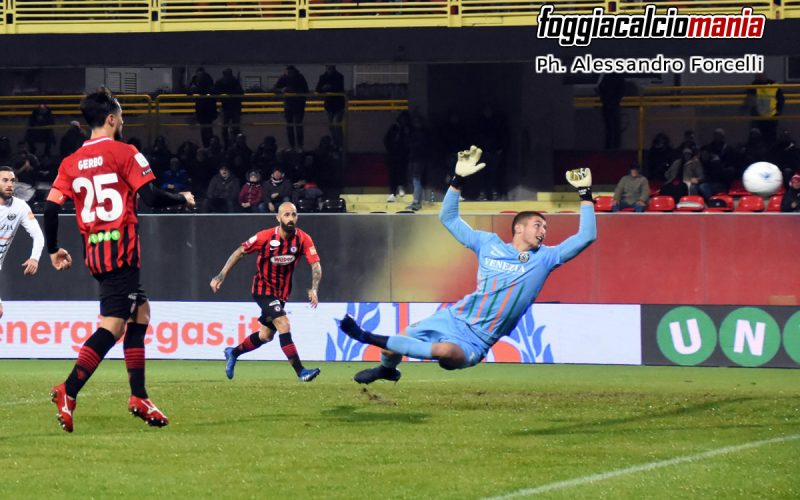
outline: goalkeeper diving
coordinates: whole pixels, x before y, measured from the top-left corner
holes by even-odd
[[[381,364],[377,367],[360,371],[353,379],[365,385],[380,379],[398,381],[401,375],[397,367],[404,355],[414,358],[437,360],[441,367],[448,370],[468,368],[479,363],[498,340],[513,331],[520,318],[535,300],[550,272],[578,255],[596,239],[596,223],[591,188],[591,171],[586,167],[566,172],[567,181],[577,189],[581,200],[579,231],[554,247],[544,245],[548,227],[546,219],[540,212],[524,211],[517,214],[512,221],[512,242],[506,243],[497,234],[473,229],[458,215],[459,195],[465,178],[481,170],[486,165],[479,162],[482,151],[474,145],[470,150],[459,153],[455,173],[441,207],[440,220],[456,240],[477,254],[479,265],[476,290],[454,304],[411,326],[397,336],[386,336],[364,331],[349,314],[343,318],[340,325],[342,330],[353,339],[382,348]]]

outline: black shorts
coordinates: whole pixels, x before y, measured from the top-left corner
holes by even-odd
[[[253,298],[261,309],[261,314],[259,318],[259,323],[275,331],[276,331],[273,321],[278,318],[286,315],[284,308],[285,302],[272,295],[253,295]]]
[[[100,312],[103,317],[113,317],[128,320],[134,315],[137,307],[145,303],[148,299],[140,284],[140,272],[138,268],[125,267],[93,276],[100,283]]]

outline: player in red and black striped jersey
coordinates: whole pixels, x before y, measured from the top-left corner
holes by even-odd
[[[120,142],[123,123],[121,106],[108,91],[99,91],[87,96],[81,104],[81,112],[92,130],[92,136],[82,147],[62,161],[47,202],[44,219],[45,236],[53,267],[59,271],[68,269],[72,262],[71,255],[57,244],[59,209],[67,199],[72,199],[76,209],[77,223],[84,242],[85,265],[100,285],[100,326],[81,348],[75,367],[64,382],[52,388],[52,398],[58,409],[58,420],[67,432],[73,431],[73,413],[78,393],[111,348],[124,335],[123,349],[132,393],[128,405],[129,411],[151,425],[159,427],[167,425],[168,419],[149,399],[145,389],[144,360],[144,339],[150,316],[149,303],[139,281],[141,254],[136,207],[137,193],[149,206],[158,207],[184,204],[193,208],[195,199],[189,191],[173,195],[154,186],[155,177],[145,157],[133,146]]]
[[[211,280],[210,285],[215,293],[219,290],[228,273],[245,254],[257,253],[257,270],[252,283],[252,296],[261,308],[260,331],[251,333],[238,347],[225,348],[226,376],[232,380],[237,357],[244,353],[251,351],[272,340],[277,330],[281,347],[301,382],[311,382],[321,370],[304,368],[291,337],[289,320],[284,309],[292,287],[293,272],[301,256],[305,256],[312,269],[312,283],[307,295],[312,308],[318,305],[318,288],[322,273],[319,255],[310,236],[296,226],[298,218],[297,210],[294,204],[287,202],[279,205],[277,217],[279,225],[259,232],[243,243],[230,256],[220,273]]]

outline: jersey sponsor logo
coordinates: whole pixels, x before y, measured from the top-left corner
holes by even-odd
[[[279,256],[272,256],[270,259],[271,262],[277,265],[288,265],[294,262],[296,258],[294,255],[281,255]]]
[[[530,256],[529,252],[523,252],[518,255],[518,259],[520,262],[525,263],[529,261],[530,257]]]
[[[102,156],[92,157],[94,158],[83,159],[78,161],[78,170],[86,170],[99,167],[103,165],[103,161],[104,161]]]
[[[89,243],[94,245],[100,243],[111,240],[116,241],[120,239],[120,232],[116,229],[110,231],[102,231],[97,233],[93,233],[89,235]]]
[[[280,242],[277,240],[271,240],[269,245],[274,248],[280,246]]]
[[[142,153],[135,153],[134,158],[137,162],[142,168],[146,168],[149,167],[149,163],[145,157]]]
[[[6,223],[4,224],[0,224],[0,232],[7,231],[14,229],[15,225],[14,224]],[[12,220],[14,219],[9,219]]]
[[[146,176],[152,173],[152,169],[150,168],[144,169],[141,173],[142,176]]]
[[[279,300],[276,300],[272,301],[267,305],[272,306],[280,305],[280,301]]]
[[[520,264],[513,264],[506,262],[493,259],[486,257],[484,260],[484,264],[488,267],[499,271],[520,274],[524,274],[524,267]]]

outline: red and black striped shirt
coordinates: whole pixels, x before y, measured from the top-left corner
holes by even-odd
[[[84,142],[82,147],[62,161],[48,200],[62,205],[69,198],[74,200],[78,227],[84,240],[85,263],[92,274],[99,274],[125,267],[140,268],[141,251],[136,210],[136,193],[141,187],[155,179],[149,164],[143,155],[133,146],[104,137]]]
[[[260,231],[242,244],[243,250],[247,253],[258,252],[257,270],[252,283],[252,295],[272,295],[285,302],[288,298],[292,288],[292,276],[300,257],[304,255],[309,264],[319,262],[320,258],[310,236],[299,228],[295,229],[294,234],[285,239],[281,237],[280,228],[276,227]]]

